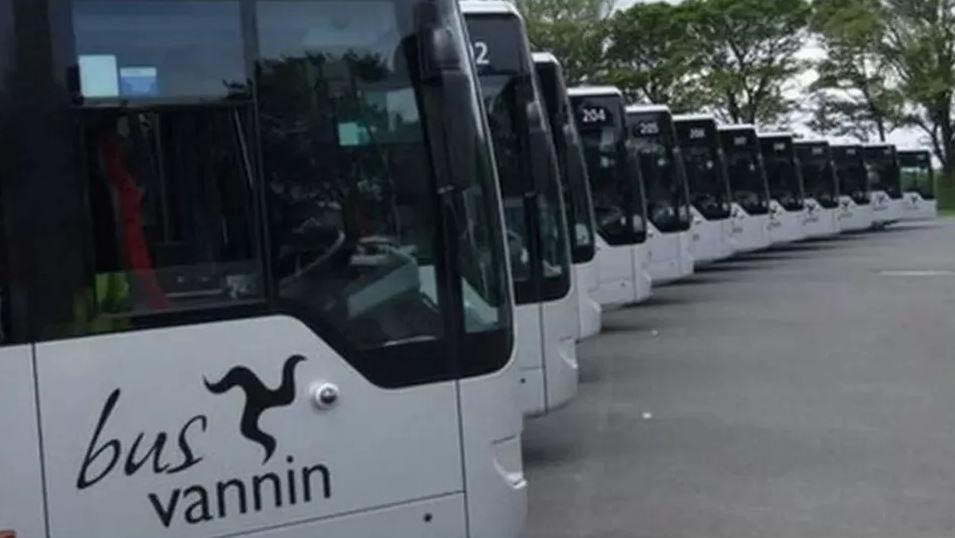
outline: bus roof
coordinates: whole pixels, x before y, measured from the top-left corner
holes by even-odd
[[[465,14],[488,14],[511,15],[523,20],[522,16],[514,4],[510,2],[498,0],[465,0],[460,2],[461,11]]]
[[[557,58],[552,53],[548,52],[532,52],[532,58],[535,63],[548,63],[553,64],[559,66],[561,65]]]
[[[622,98],[623,96],[622,91],[618,88],[614,86],[578,86],[569,89],[568,93],[570,97],[583,97],[606,96],[614,96]]]
[[[638,104],[634,105],[627,105],[626,110],[627,114],[634,113],[661,112],[671,113],[670,109],[667,105],[657,104]]]
[[[795,137],[793,133],[787,132],[759,132],[757,136],[761,139],[765,139],[786,138],[791,139],[795,142]]]
[[[674,122],[683,122],[706,121],[711,121],[718,124],[716,116],[712,114],[700,113],[694,113],[692,114],[681,114],[673,116]]]
[[[757,127],[753,124],[724,124],[722,125],[718,125],[718,129],[721,131],[757,131]]]

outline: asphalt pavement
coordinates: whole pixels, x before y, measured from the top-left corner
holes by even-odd
[[[581,387],[576,401],[554,414],[525,424],[525,466],[530,482],[529,538],[748,538],[955,537],[955,219],[933,224],[900,225],[885,231],[799,244],[718,264],[681,283],[658,289],[648,304],[604,314],[604,333],[580,345]]]

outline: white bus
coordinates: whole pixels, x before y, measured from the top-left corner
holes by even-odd
[[[726,161],[733,199],[732,211],[733,233],[732,238],[734,250],[738,253],[758,251],[769,247],[772,242],[770,236],[770,200],[768,183],[764,168],[761,147],[755,126],[744,124],[719,126],[719,134]]]
[[[691,216],[686,176],[670,109],[664,105],[631,105],[626,108],[629,142],[636,148],[646,197],[649,257],[648,270],[654,285],[662,285],[680,280],[692,274],[694,270],[690,232]]]
[[[0,1],[0,39],[13,45],[0,52],[0,160],[2,347],[0,351],[0,529],[24,538],[111,537],[136,538],[430,536],[519,537],[526,511],[513,354],[512,310],[501,211],[490,148],[460,14],[453,0],[220,0],[89,0],[12,2]]]
[[[605,86],[569,88],[576,124],[584,145],[584,151],[593,197],[593,205],[597,226],[596,238],[599,287],[594,297],[605,308],[644,302],[651,294],[651,279],[647,271],[648,255],[645,201],[636,154],[632,146],[628,144],[623,96],[618,88]]]
[[[561,66],[556,58],[551,53],[535,53],[533,57],[549,118],[559,165],[567,210],[567,218],[575,280],[575,287],[578,298],[579,338],[584,339],[599,334],[602,326],[602,308],[594,297],[600,284],[597,272],[595,223],[590,186],[584,158],[582,142],[574,121]]]
[[[773,244],[783,244],[806,239],[806,213],[804,187],[795,151],[793,136],[788,133],[760,133],[759,136],[767,178],[770,190],[770,236]]]
[[[460,3],[470,38],[491,134],[503,201],[508,247],[517,305],[516,328],[523,411],[532,416],[548,413],[568,403],[577,392],[578,378],[576,347],[579,325],[564,207],[556,158],[542,97],[537,83],[523,21],[513,4],[507,2],[476,1]]]
[[[867,230],[872,226],[872,210],[868,184],[867,172],[863,157],[863,149],[861,144],[834,144],[832,148],[833,158],[839,183],[840,201],[840,229],[844,232],[855,232]]]
[[[865,144],[863,148],[863,155],[867,171],[873,219],[872,225],[876,228],[881,228],[900,220],[902,216],[903,204],[903,196],[901,184],[901,175],[896,146],[888,144]]]
[[[902,186],[904,198],[902,220],[933,220],[937,218],[937,208],[935,178],[933,169],[931,151],[924,150],[899,150],[898,155],[900,163]]]
[[[673,117],[687,177],[693,216],[691,253],[696,266],[726,259],[734,254],[733,238],[735,229],[732,217],[732,193],[715,117],[708,115],[680,115]]]
[[[839,196],[839,188],[829,142],[822,140],[799,140],[795,145],[806,192],[806,206],[807,210],[806,235],[810,238],[825,238],[841,233],[839,214],[840,205]]]

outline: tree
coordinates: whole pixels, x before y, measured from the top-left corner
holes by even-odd
[[[884,142],[888,133],[900,123],[905,98],[895,84],[880,43],[885,32],[885,21],[880,0],[815,0],[811,28],[818,35],[825,57],[815,65],[819,76],[809,89],[816,94],[816,105],[810,127],[821,132],[867,140],[874,133]]]
[[[572,85],[596,79],[605,71],[604,57],[605,43],[608,31],[607,24],[615,5],[615,0],[517,0],[516,4],[525,20],[531,44],[535,49],[553,53],[561,62],[567,82]]]
[[[949,181],[955,181],[955,125],[953,121],[953,99],[955,95],[955,14],[955,0],[883,0],[885,29],[882,45],[884,57],[899,78],[901,87],[914,109],[905,119],[926,133],[937,157],[942,162],[944,174]]]
[[[705,101],[726,120],[736,123],[774,123],[787,120],[796,107],[796,103],[785,95],[786,84],[805,70],[806,62],[797,57],[807,39],[807,27],[811,10],[807,0],[689,0],[685,5],[689,18],[689,30],[702,57],[703,79],[706,90]]]
[[[686,33],[687,19],[686,8],[659,2],[650,4],[636,4],[625,11],[619,12],[611,20],[607,53],[608,79],[610,83],[620,87],[631,100],[645,100],[652,103],[667,104],[676,111],[698,110],[700,103],[699,72],[700,56],[693,40]]]

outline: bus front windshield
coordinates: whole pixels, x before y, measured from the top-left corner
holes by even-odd
[[[849,197],[858,205],[869,205],[870,202],[866,167],[863,159],[861,146],[841,146],[832,148],[836,172],[839,182],[839,192]]]
[[[865,165],[867,170],[869,187],[870,191],[882,191],[886,193],[893,199],[898,199],[902,198],[901,177],[898,159],[894,148],[886,146],[864,147]]]
[[[423,93],[434,89],[422,83],[416,2],[397,1],[296,0],[252,2],[247,13],[238,2],[178,1],[74,0],[73,17],[81,85],[78,114],[95,225],[97,307],[111,322],[124,324],[170,310],[221,308],[269,300],[275,309],[301,319],[330,342],[370,361],[380,353],[412,362],[429,360],[446,363],[448,320],[463,317],[467,333],[499,334],[509,342],[510,311],[493,173],[482,124],[474,120],[479,103],[474,99],[446,100],[459,106],[459,144],[471,144],[474,172],[459,182],[460,226],[453,245],[446,244],[436,186],[438,179],[427,119],[439,115],[441,98],[425,99]],[[459,20],[445,16],[451,47],[464,59],[467,52]],[[270,244],[271,259],[259,261],[260,230],[253,224],[261,211]],[[119,280],[130,284],[122,297],[110,291]],[[246,72],[249,52],[254,50],[254,76]],[[442,253],[450,248],[461,256],[450,263]],[[336,32],[317,31],[334,19]],[[253,95],[247,82],[254,77],[257,90]],[[467,87],[447,89],[467,94]],[[449,296],[453,288],[464,297]]]
[[[769,185],[771,198],[775,200],[787,211],[800,211],[805,208],[803,186],[793,145],[791,140],[769,138],[761,140],[765,168]]]
[[[798,144],[797,151],[804,181],[806,196],[815,200],[824,208],[833,209],[837,207],[839,194],[835,170],[828,144]]]
[[[632,169],[627,148],[622,97],[613,95],[577,96],[572,99],[575,120],[583,143],[588,175],[591,185],[597,230],[608,244],[616,246],[642,243],[646,238],[646,231],[639,171]]]
[[[750,215],[764,215],[769,213],[769,190],[762,159],[760,145],[754,129],[749,131],[726,130],[720,132],[721,143],[725,154],[728,174],[734,201],[738,204]]]
[[[567,213],[567,220],[574,264],[590,262],[595,256],[595,235],[593,209],[589,181],[583,155],[582,143],[571,115],[571,109],[560,67],[551,61],[536,62],[536,69],[550,122],[560,170]]]
[[[497,162],[499,181],[503,197],[509,249],[517,299],[522,304],[563,297],[570,288],[570,258],[566,233],[566,223],[555,157],[551,151],[544,155],[532,156],[531,131],[546,132],[545,117],[530,112],[533,106],[543,107],[534,78],[533,68],[520,19],[509,14],[470,14],[465,17],[475,53],[476,62]],[[543,182],[538,184],[535,178],[545,177]],[[535,166],[543,166],[545,170],[535,170]],[[552,147],[549,135],[546,144]]]
[[[731,214],[731,193],[715,122],[711,121],[685,121],[676,123],[677,131],[686,171],[692,205],[707,219],[712,220],[728,219]]]
[[[924,200],[935,200],[934,174],[930,153],[926,151],[918,151],[916,152],[899,152],[899,158],[901,170],[902,186],[903,192],[918,192]]]
[[[689,205],[685,173],[676,145],[676,137],[671,116],[665,113],[627,113],[627,123],[631,142],[637,151],[646,195],[648,218],[663,234],[688,230],[690,226]]]

